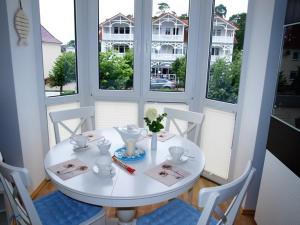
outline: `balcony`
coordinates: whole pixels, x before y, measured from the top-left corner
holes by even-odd
[[[212,36],[212,43],[222,43],[233,44],[234,42],[234,37],[232,36]]]
[[[184,41],[184,36],[182,35],[173,35],[157,34],[153,34],[152,37],[152,41],[167,41],[182,42]]]
[[[152,53],[151,58],[151,60],[166,61],[174,61],[178,58],[186,56],[183,54],[156,54]]]
[[[134,37],[134,35],[132,34],[117,34],[103,33],[102,40],[110,40],[125,41],[133,41]]]

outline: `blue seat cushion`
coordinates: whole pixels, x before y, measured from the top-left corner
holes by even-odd
[[[48,195],[40,198],[34,201],[35,206],[40,218],[43,225],[77,225],[89,219],[94,216],[102,210],[102,207],[92,205],[75,200],[69,197],[58,191],[55,191]]]
[[[137,225],[196,225],[201,215],[201,212],[192,206],[179,199],[174,199],[167,204],[155,210],[151,213],[138,218],[137,223]],[[218,221],[213,218],[211,218],[210,225],[216,225]]]

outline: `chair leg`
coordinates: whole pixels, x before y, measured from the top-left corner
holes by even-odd
[[[191,202],[189,203],[193,205],[193,188],[192,188],[188,190],[188,201]]]

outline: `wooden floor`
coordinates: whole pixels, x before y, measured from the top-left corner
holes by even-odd
[[[216,184],[204,178],[201,178],[196,184],[194,187],[193,192],[193,196],[192,203],[196,208],[197,206],[198,193],[201,187],[206,187],[216,186]],[[252,215],[243,215],[240,213],[237,218],[235,224],[236,225],[256,225],[256,224]],[[150,212],[155,209],[161,205],[166,204],[164,203],[161,203],[157,204],[148,206],[138,207],[137,212],[137,216],[140,216],[145,214],[146,213]],[[37,198],[55,190],[55,188],[53,184],[49,181],[41,191],[39,191],[36,198]],[[114,212],[116,212],[114,208],[106,208],[106,213],[108,217],[116,217]],[[178,198],[180,198],[188,202],[188,197],[187,193],[185,193]],[[226,208],[226,206],[230,203],[225,203],[225,204],[220,207],[222,208]]]

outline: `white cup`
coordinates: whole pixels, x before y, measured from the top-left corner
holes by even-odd
[[[180,161],[182,156],[184,153],[184,148],[179,146],[171,146],[173,147],[169,147],[169,151],[172,158],[172,160],[176,161]]]
[[[98,172],[97,174],[101,176],[108,176],[112,175],[113,169],[112,165],[112,161],[110,157],[101,157],[101,159],[99,159],[95,162],[95,166],[97,167]]]
[[[83,148],[87,146],[88,137],[83,135],[75,135],[71,137],[70,138],[70,143],[79,148]]]

